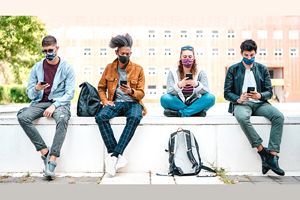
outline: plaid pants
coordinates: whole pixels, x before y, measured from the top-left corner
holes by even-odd
[[[117,152],[120,154],[122,154],[133,136],[135,131],[141,120],[143,116],[142,115],[143,106],[137,103],[133,102],[114,102],[115,106],[104,106],[95,118],[99,128],[102,137],[108,152],[108,153]],[[110,119],[117,116],[126,116],[126,125],[124,129],[118,142],[118,144],[116,140],[113,133],[111,126],[109,122]]]

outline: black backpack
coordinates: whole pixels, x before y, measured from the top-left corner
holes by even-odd
[[[194,175],[198,175],[202,169],[204,169],[211,172],[216,173],[213,169],[203,165],[201,161],[198,144],[192,132],[188,130],[184,130],[180,127],[178,130],[170,135],[167,152],[169,152],[169,171],[168,175],[172,175],[172,176],[176,175],[183,176]]]
[[[82,88],[78,99],[77,108],[77,116],[96,116],[100,111],[103,106],[99,97],[97,89],[87,82],[84,82],[78,86],[81,88]]]

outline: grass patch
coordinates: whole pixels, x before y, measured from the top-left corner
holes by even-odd
[[[215,166],[214,167],[214,163],[208,163],[211,165],[212,169],[216,171],[217,172],[217,176],[219,176],[221,181],[226,184],[236,184],[236,181],[233,180],[228,178],[226,174],[227,172],[224,168],[220,167],[222,168],[219,168]]]

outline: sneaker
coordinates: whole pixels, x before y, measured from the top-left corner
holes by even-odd
[[[109,154],[105,160],[105,169],[106,173],[107,173],[112,176],[114,176],[116,172],[116,165],[118,158],[114,156],[112,158],[111,155],[110,156]]]
[[[125,166],[127,163],[127,159],[123,156],[120,154],[119,154],[116,166],[116,171],[120,170],[121,168],[125,167]]]
[[[58,164],[54,161],[50,161],[50,162],[46,164],[45,173],[44,171],[44,176],[53,180],[55,178],[55,174],[54,172],[57,165]]]
[[[165,109],[164,111],[164,115],[167,117],[181,117],[182,116],[180,112],[178,111],[169,109]]]
[[[46,164],[49,162],[50,156],[50,147],[47,147],[48,151],[48,154],[46,158],[43,154],[41,157],[44,162],[46,168]]]

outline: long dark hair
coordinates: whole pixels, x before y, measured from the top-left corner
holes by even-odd
[[[194,77],[195,77],[195,76],[197,72],[197,65],[194,51],[194,47],[192,50],[189,50],[188,48],[184,50],[183,51],[181,47],[180,56],[180,60],[178,62],[178,69],[181,81],[184,77],[185,78],[184,74],[183,65],[181,60],[182,52],[187,50],[192,51],[194,58],[194,62],[190,70]],[[188,45],[186,46],[184,47],[192,47]]]

